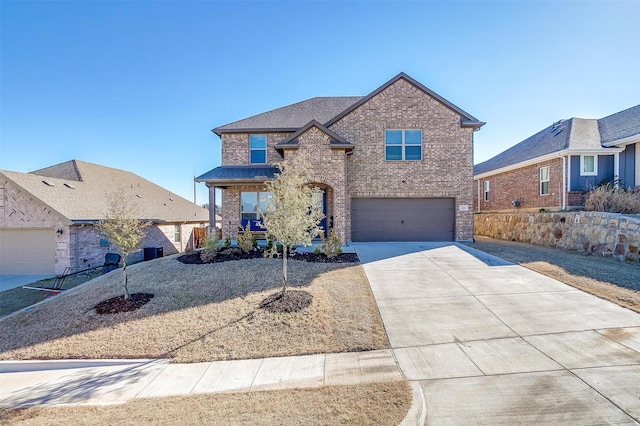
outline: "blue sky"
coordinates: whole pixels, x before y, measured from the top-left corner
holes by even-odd
[[[0,1],[0,169],[26,172],[75,158],[133,172],[189,199],[193,199],[193,177],[220,165],[220,142],[210,128],[315,96],[366,95],[402,70],[440,95],[487,124],[475,136],[475,163],[482,162],[560,119],[573,117],[599,118],[640,104],[640,1],[336,1],[258,2],[236,1]],[[206,202],[206,187],[198,183],[198,203]]]

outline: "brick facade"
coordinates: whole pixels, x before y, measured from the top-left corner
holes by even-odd
[[[461,128],[459,115],[406,80],[400,79],[340,120],[331,126],[332,130],[356,146],[347,164],[348,199],[347,211],[350,211],[350,198],[365,197],[395,198],[400,197],[439,197],[455,199],[456,221],[455,240],[471,240],[473,233],[473,170],[472,161],[473,143],[472,128]],[[394,162],[385,160],[385,133],[386,129],[422,129],[422,161],[402,161]],[[347,220],[347,234],[350,238],[350,222]]]
[[[245,165],[249,165],[249,133],[227,133],[222,135],[221,139],[222,155],[222,164],[226,166]],[[288,137],[292,133],[272,133],[262,132],[261,134],[265,134],[267,138],[267,164],[273,164],[282,160],[281,156],[274,148],[276,144]]]
[[[359,197],[394,198],[455,198],[455,240],[469,240],[473,239],[473,129],[461,127],[461,116],[450,108],[407,80],[398,79],[339,120],[328,128],[356,147],[349,156],[344,149],[332,149],[329,145],[330,139],[327,134],[316,127],[311,127],[297,138],[299,148],[284,151],[286,159],[301,156],[310,166],[313,183],[327,192],[327,217],[333,220],[334,230],[344,243],[351,240],[351,199]],[[422,161],[385,161],[385,131],[389,129],[422,129]],[[235,236],[240,217],[240,191],[260,191],[260,187],[226,187],[222,192],[222,236]],[[247,165],[249,156],[249,133],[222,133],[222,165]],[[273,146],[291,135],[286,133],[267,133],[268,160],[271,164],[283,160]]]
[[[476,211],[493,211],[538,210],[542,208],[549,210],[560,210],[563,205],[563,158],[556,158],[502,173],[496,174],[474,181],[474,205]],[[549,195],[540,195],[540,168],[549,166]],[[490,190],[489,201],[484,200],[484,181],[490,181]],[[580,199],[567,197],[566,201],[568,205]],[[520,205],[516,207],[512,202],[519,199]]]
[[[347,184],[346,179],[347,173],[347,156],[344,149],[332,149],[329,144],[330,140],[329,136],[314,126],[299,136],[299,149],[285,151],[285,159],[301,158],[308,167],[308,171],[311,177],[310,183],[327,192],[327,208],[328,228],[333,223],[333,230],[343,242],[348,241],[347,226]]]

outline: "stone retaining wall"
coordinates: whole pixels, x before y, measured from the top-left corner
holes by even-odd
[[[612,256],[618,259],[636,262],[640,262],[640,218],[611,213],[578,211],[580,212],[531,213],[510,213],[476,214],[474,218],[475,235],[484,236],[498,239],[522,242],[538,245],[555,247],[606,256]]]

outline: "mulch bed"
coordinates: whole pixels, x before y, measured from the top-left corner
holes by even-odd
[[[223,249],[214,257],[210,257],[205,260],[202,259],[200,252],[193,252],[187,253],[177,258],[177,260],[185,264],[201,264],[223,262],[227,261],[260,258],[264,257],[264,251],[260,249],[256,249],[246,253],[235,250]],[[334,257],[328,257],[323,253],[318,254],[305,252],[296,252],[288,257],[292,260],[311,262],[328,263],[356,263],[360,261],[356,253],[342,253]]]
[[[130,293],[130,299],[126,300],[123,295],[111,298],[98,303],[94,308],[98,314],[112,314],[126,312],[136,310],[150,301],[155,295],[148,293]]]
[[[276,293],[269,296],[260,303],[259,307],[273,313],[286,313],[297,312],[307,307],[311,304],[313,297],[311,294],[303,290],[287,290],[284,294],[281,292]]]

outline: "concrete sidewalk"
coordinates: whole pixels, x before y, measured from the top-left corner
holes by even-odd
[[[636,424],[640,419],[640,315],[524,268],[458,244],[401,243],[369,243],[355,245],[376,299],[396,358],[404,376],[414,383],[419,383],[424,391],[428,424]]]
[[[333,385],[346,385],[386,381],[403,380],[390,349],[365,352],[343,353],[183,364],[170,364],[168,360],[17,361],[0,361],[0,407],[19,406],[74,404],[101,405],[125,402],[133,398],[158,397],[207,393],[268,390]]]

